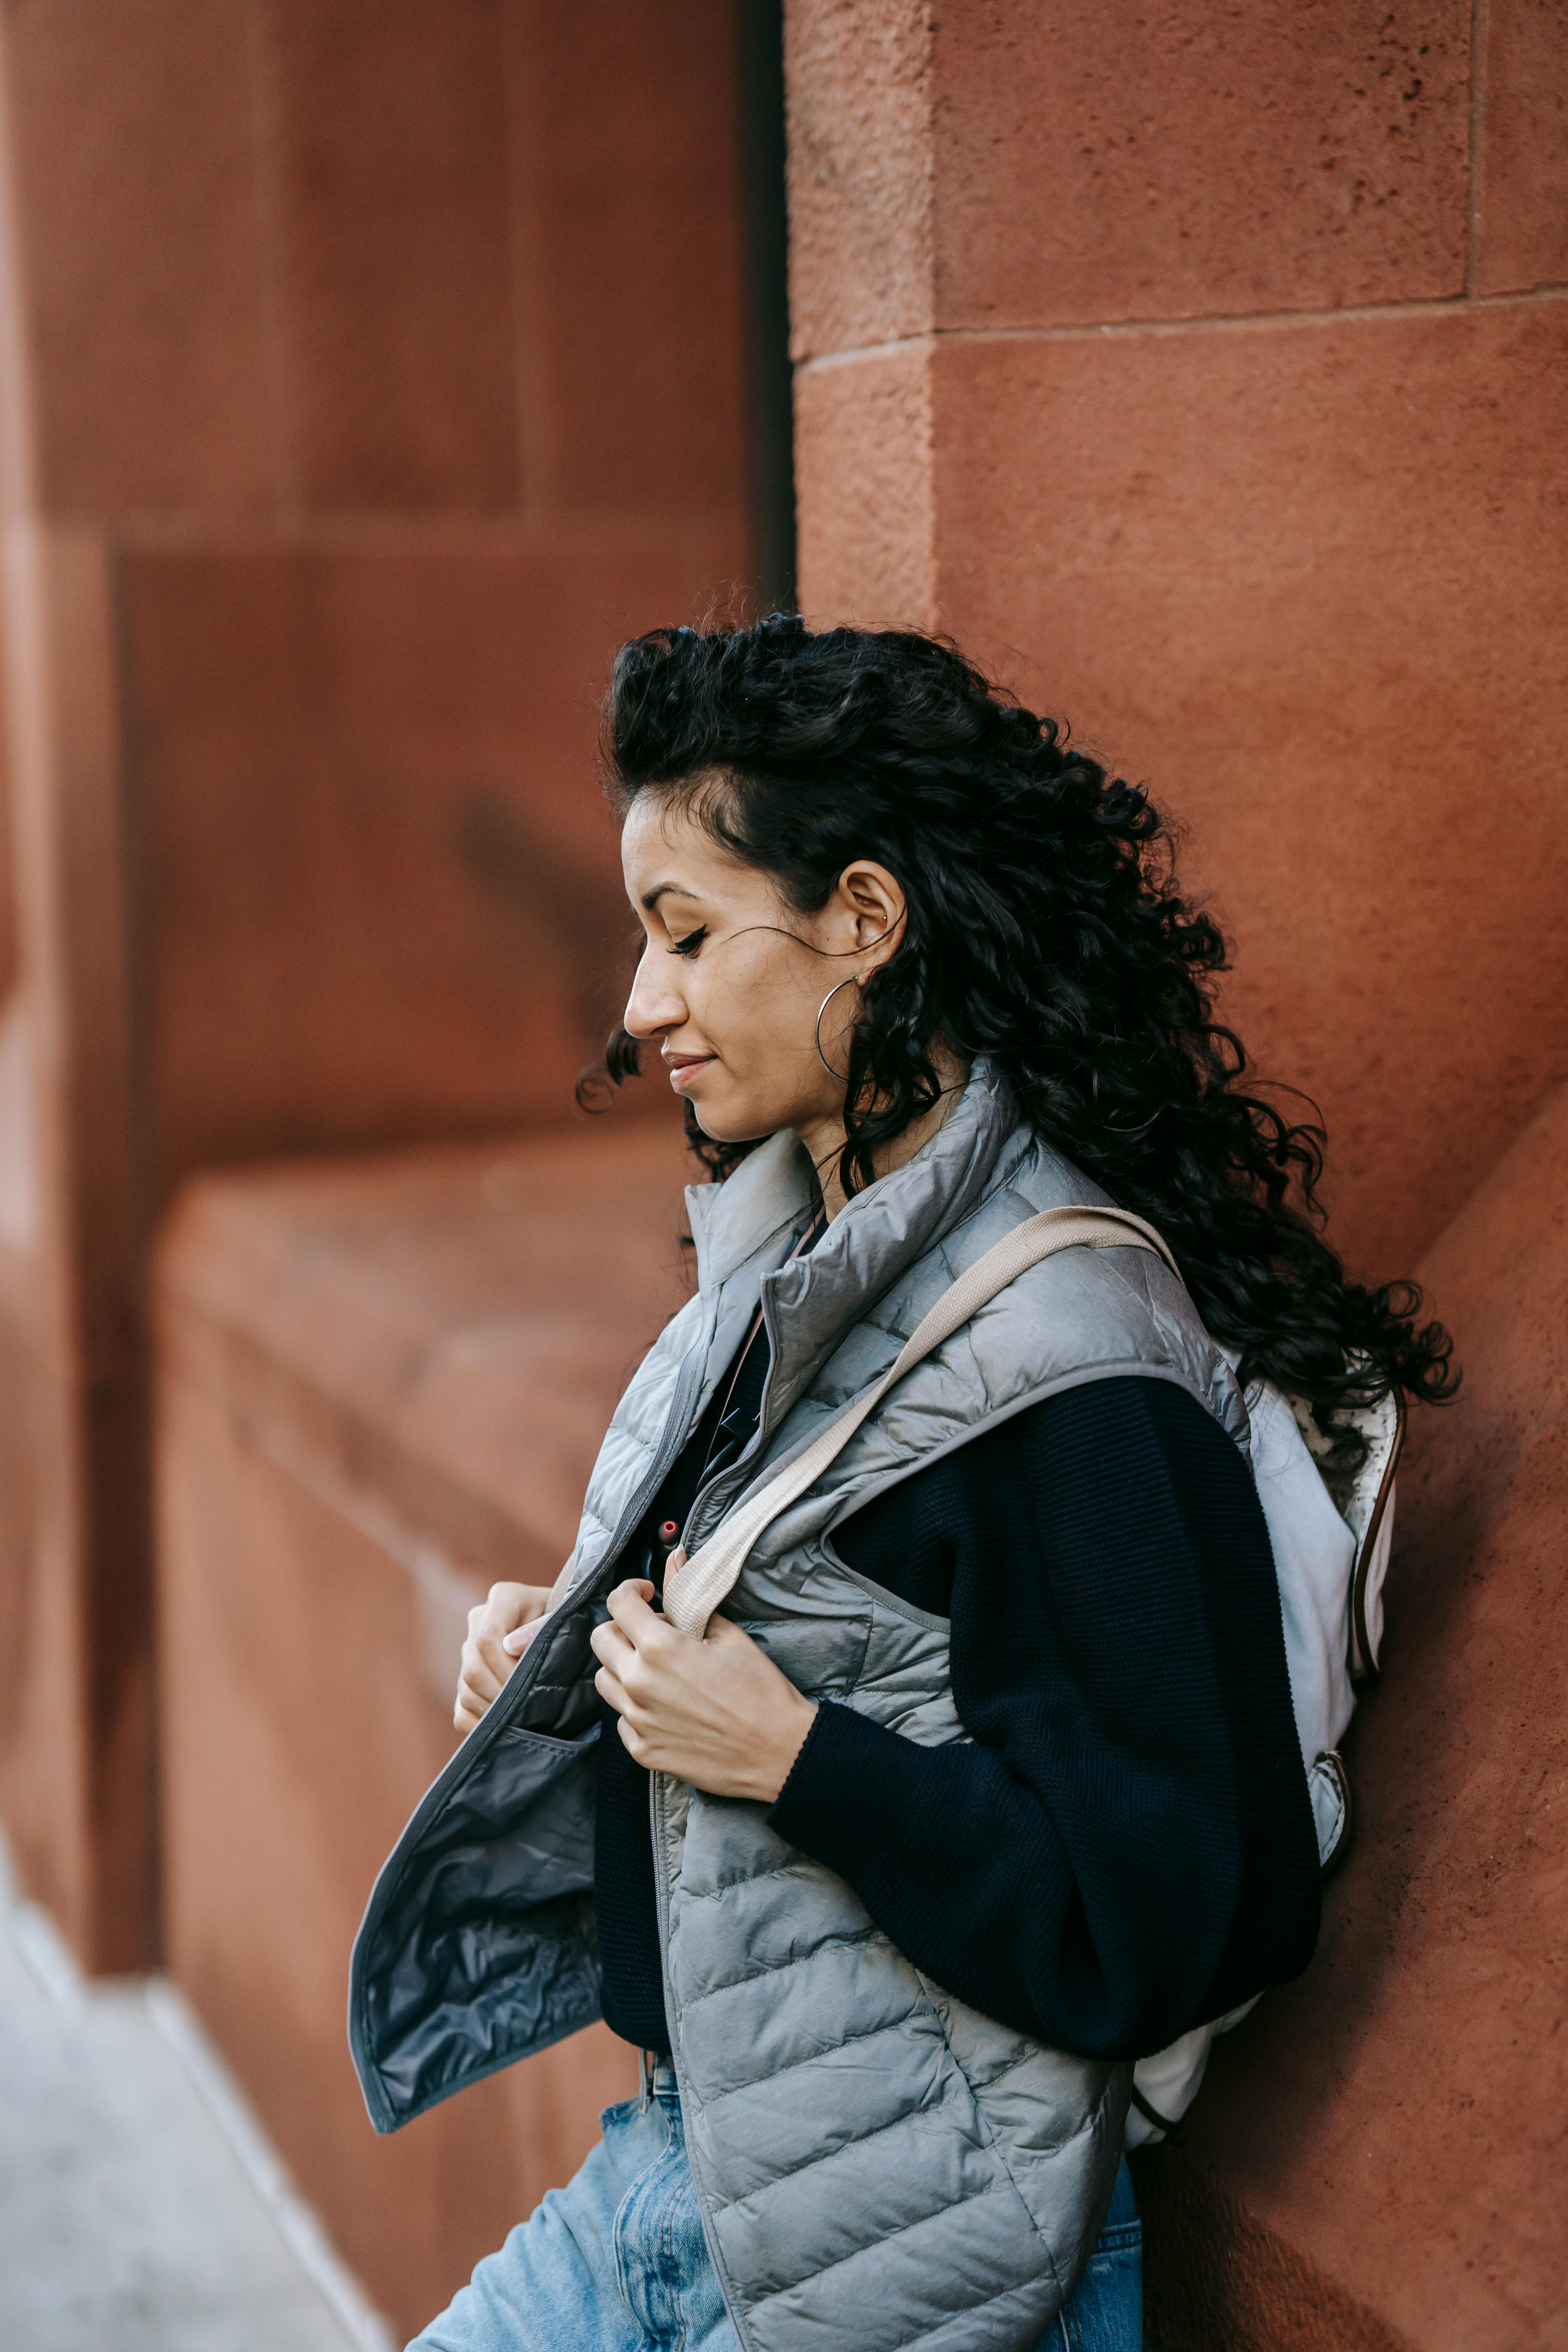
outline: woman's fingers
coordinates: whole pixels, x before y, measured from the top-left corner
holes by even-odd
[[[640,1647],[652,1637],[661,1637],[673,1630],[662,1617],[655,1612],[650,1605],[654,1589],[648,1580],[627,1580],[612,1590],[605,1602],[611,1618],[635,1646]]]
[[[642,1734],[658,1707],[663,1675],[659,1669],[668,1664],[667,1643],[681,1639],[649,1605],[654,1587],[647,1580],[631,1580],[614,1589],[607,1600],[611,1619],[593,1629],[589,1644],[601,1664],[595,1678],[596,1690],[622,1719],[619,1727],[624,1742],[639,1761]]]
[[[624,1588],[612,1598],[614,1622],[598,1629],[594,1646],[602,1662],[597,1686],[620,1716],[619,1735],[634,1759],[716,1794],[773,1801],[815,1718],[815,1709],[752,1637],[731,1622],[716,1616],[702,1642],[683,1634],[647,1608],[639,1591]]]
[[[487,1712],[490,1700],[481,1696],[468,1685],[466,1680],[459,1680],[454,1711],[454,1726],[458,1731],[466,1734]]]
[[[772,1802],[815,1718],[815,1710],[747,1633],[724,1617],[715,1617],[700,1643],[682,1633],[652,1608],[653,1587],[647,1580],[626,1580],[608,1594],[606,1620],[594,1628],[588,1639],[597,1664],[594,1687],[617,1716],[617,1733],[633,1760],[716,1793]],[[476,1629],[474,1685],[479,1694],[486,1688]]]
[[[500,1683],[508,1677],[516,1661],[503,1646],[506,1636],[540,1615],[544,1597],[539,1589],[512,1583],[492,1585],[486,1601],[469,1612],[469,1638],[488,1667]]]
[[[466,1731],[486,1713],[500,1691],[500,1685],[487,1669],[465,1649],[455,1705],[454,1722],[458,1730]]]
[[[621,1742],[635,1761],[649,1769],[654,1769],[656,1757],[644,1732],[625,1714],[619,1717],[616,1727]]]
[[[590,1636],[590,1646],[604,1668],[609,1670],[623,1685],[629,1673],[635,1670],[638,1654],[630,1641],[612,1623],[604,1623],[595,1628]]]
[[[549,1611],[552,1588],[518,1588],[524,1593],[526,1603],[521,1622],[514,1624],[502,1637],[501,1647],[506,1657],[513,1663],[523,1654]]]
[[[602,1665],[595,1675],[595,1685],[600,1696],[625,1720],[634,1706],[634,1702],[623,1685],[610,1668]]]
[[[505,1581],[492,1586],[485,1601],[468,1611],[468,1633],[460,1654],[458,1687],[454,1713],[455,1728],[467,1732],[493,1703],[517,1662],[503,1647],[504,1637],[520,1624],[538,1618],[549,1596],[542,1589]]]
[[[595,1687],[623,1718],[649,1695],[650,1670],[669,1631],[648,1604],[654,1590],[650,1582],[639,1580],[624,1582],[608,1595],[610,1620],[596,1626],[590,1635],[590,1646],[600,1662]]]
[[[502,1683],[477,1650],[466,1644],[460,1661],[459,1689],[466,1692],[482,1707],[490,1705],[500,1694]]]
[[[740,1626],[716,1612],[709,1620],[703,1641],[711,1648],[717,1650],[743,1648],[757,1653],[758,1644]]]
[[[549,1596],[545,1589],[504,1582],[492,1587],[485,1601],[468,1611],[468,1635],[463,1645],[454,1717],[455,1728],[466,1733],[480,1719],[499,1696],[547,1607]],[[638,1646],[656,1652],[663,1639],[674,1637],[650,1606],[654,1587],[647,1580],[628,1580],[610,1594],[611,1622],[596,1628],[589,1639],[603,1665],[595,1682],[603,1696],[622,1714],[635,1703],[626,1682],[640,1683],[646,1678]]]

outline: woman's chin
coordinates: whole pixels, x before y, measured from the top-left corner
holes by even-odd
[[[723,1145],[748,1143],[763,1140],[788,1121],[773,1119],[753,1109],[749,1114],[744,1107],[701,1102],[689,1096],[686,1097],[696,1121],[706,1139]]]

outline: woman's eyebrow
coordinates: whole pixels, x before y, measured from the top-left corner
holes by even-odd
[[[692,899],[695,895],[684,886],[674,880],[667,880],[659,883],[642,896],[641,905],[649,911],[654,910],[661,898],[670,893]]]

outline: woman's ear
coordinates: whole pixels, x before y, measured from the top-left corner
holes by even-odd
[[[904,890],[888,869],[871,860],[858,860],[842,872],[837,892],[851,920],[856,950],[874,950],[868,964],[868,972],[879,967],[896,949],[907,909]]]

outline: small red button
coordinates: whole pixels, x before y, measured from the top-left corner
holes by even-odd
[[[661,1540],[667,1543],[673,1543],[679,1531],[677,1523],[671,1518],[661,1524],[658,1532]]]

